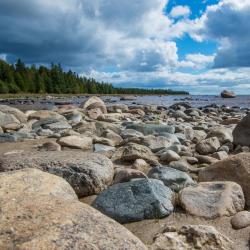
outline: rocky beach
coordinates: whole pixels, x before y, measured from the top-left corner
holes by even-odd
[[[186,96],[168,105],[158,102],[164,97],[155,97],[155,106],[151,101],[143,103],[141,96],[103,97],[91,96],[85,99],[77,98],[55,98],[51,96],[41,100],[28,98],[20,100],[1,100],[0,111],[0,249],[119,249],[182,250],[201,249],[214,250],[249,249],[250,228],[250,116],[249,99],[244,100],[244,106],[237,106],[237,98],[233,99],[231,106],[209,103],[198,106],[199,101]],[[220,104],[222,99],[218,98]]]

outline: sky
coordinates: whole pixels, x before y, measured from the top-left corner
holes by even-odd
[[[227,89],[234,91],[238,94],[250,94],[250,0],[69,0],[0,0],[0,58],[13,64],[20,57],[26,64],[48,65],[52,62],[61,64],[65,70],[71,69],[81,75],[85,75],[121,87],[166,88],[177,90],[186,90],[193,94],[219,94],[222,90]]]

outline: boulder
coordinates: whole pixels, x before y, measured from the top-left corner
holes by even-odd
[[[134,169],[138,170],[146,174],[148,174],[149,171],[151,167],[150,166],[145,160],[141,159],[136,159],[133,164],[131,168]]]
[[[165,228],[163,233],[156,235],[154,242],[149,248],[149,250],[191,250],[195,249],[210,250],[233,250],[233,242],[228,238],[216,230],[214,227],[205,225],[187,225],[180,228],[170,227]]]
[[[164,133],[164,132],[173,134],[175,131],[175,127],[173,126],[162,124],[139,124],[133,123],[135,124],[130,124],[126,126],[126,129],[133,129],[138,131],[144,134],[144,135],[157,134]]]
[[[192,186],[184,188],[180,193],[180,197],[179,198],[181,206],[189,213],[193,215],[203,217],[208,219],[212,219],[223,216],[231,216],[244,209],[245,204],[244,195],[241,187],[237,183],[231,182],[201,182],[196,186]]]
[[[136,130],[132,129],[126,129],[121,132],[121,136],[123,139],[136,138],[141,138],[145,136],[140,132]]]
[[[168,150],[163,153],[165,154],[162,154],[160,158],[161,160],[161,161],[169,163],[173,161],[177,161],[180,160],[180,156],[175,152],[171,150]]]
[[[128,169],[122,169],[116,170],[116,173],[113,182],[113,184],[121,183],[125,182],[129,182],[131,179],[146,178],[148,177],[142,172],[138,170],[132,169],[126,168]]]
[[[114,172],[113,164],[108,158],[102,155],[94,153],[87,153],[76,151],[72,154],[72,151],[62,151],[60,152],[52,151],[46,152],[30,152],[3,156],[0,160],[0,172],[28,168],[36,168],[64,178],[73,188],[79,197],[87,196],[99,193],[112,183]]]
[[[142,140],[142,144],[148,147],[154,152],[158,151],[166,147],[168,147],[172,145],[172,141],[169,139],[163,136],[156,136],[151,135],[144,137]]]
[[[155,167],[150,170],[148,174],[148,176],[149,178],[161,180],[164,184],[166,186],[172,189],[173,191],[178,192],[185,187],[192,185],[196,184],[195,183],[190,176],[186,173],[170,167],[162,166],[164,167]]]
[[[89,137],[85,136],[79,136],[74,135],[70,136],[62,137],[58,140],[58,142],[61,146],[65,146],[67,147],[80,149],[85,150],[91,150],[92,148],[92,143],[93,139]]]
[[[121,223],[125,223],[147,219],[151,219],[162,218],[169,215],[173,210],[174,208],[172,203],[173,199],[173,192],[162,183],[161,181],[152,179],[139,179],[141,180],[130,181],[132,182],[119,183],[110,187],[101,193],[91,205],[106,215],[112,218]]]
[[[233,139],[232,130],[228,128],[223,127],[220,127],[213,129],[208,133],[207,138],[216,137],[217,137],[221,144],[224,144],[228,142],[233,142]]]
[[[63,116],[53,111],[47,110],[41,110],[33,112],[32,113],[28,115],[28,119],[30,120],[34,119],[37,120],[48,119],[48,118],[60,120],[65,120],[67,119]]]
[[[20,124],[20,122],[15,116],[11,114],[7,114],[0,111],[0,126],[3,127],[4,127],[10,124],[18,124],[16,125]]]
[[[27,122],[27,118],[25,114],[21,111],[15,108],[5,105],[0,105],[0,110],[2,113],[9,114],[13,115],[19,122],[20,123],[25,123]]]
[[[42,171],[37,169],[28,168],[19,170],[0,173],[0,181],[1,185],[0,190],[0,202],[4,200],[9,200],[14,199],[17,197],[23,197],[29,195],[38,195],[36,196],[44,195],[48,195],[56,197],[59,197],[70,200],[77,200],[77,196],[71,186],[64,179],[59,177]]]
[[[249,226],[250,226],[250,212],[248,211],[242,211],[238,213],[232,217],[231,222],[233,228],[236,229],[240,229],[245,228]]]
[[[221,93],[221,97],[224,98],[235,98],[236,96],[234,92],[233,91],[223,90]]]
[[[41,151],[61,151],[61,146],[57,143],[53,141],[49,141],[42,144],[43,145],[38,146],[38,150]]]
[[[148,147],[134,143],[130,143],[126,145],[117,149],[117,150],[112,157],[112,160],[115,161],[125,161],[129,162],[134,161],[137,159],[142,159],[146,161],[148,163],[154,165],[158,165],[158,160],[157,158]]]
[[[242,187],[246,201],[247,206],[250,207],[250,191],[249,187],[250,179],[250,153],[242,153],[237,155],[229,157],[225,160],[219,161],[199,171],[199,181],[232,181],[237,183]]]
[[[98,109],[101,110],[102,113],[107,113],[107,109],[105,104],[99,97],[93,96],[92,96],[83,103],[80,106],[80,108],[84,109],[86,111],[94,109]]]
[[[250,146],[250,113],[246,115],[235,128],[233,131],[233,143],[237,145],[246,146]]]
[[[220,147],[220,143],[217,137],[210,137],[212,138],[208,138],[201,141],[196,145],[196,151],[202,155],[205,155],[216,152],[219,148]]]
[[[19,195],[15,199],[0,201],[1,210],[0,225],[0,249],[4,249],[8,250],[13,249],[27,250],[32,249],[54,249],[61,250],[70,249],[74,250],[83,249],[89,250],[100,249],[120,249],[145,250],[147,249],[143,243],[125,228],[102,214],[91,207],[76,200],[67,200],[60,198],[52,197],[48,195],[35,195],[31,196],[23,195]]]

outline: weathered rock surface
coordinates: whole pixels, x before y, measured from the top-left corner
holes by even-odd
[[[250,146],[250,114],[249,114],[245,116],[235,128],[233,131],[233,140],[234,144],[244,146]]]
[[[224,98],[235,98],[236,96],[234,92],[233,91],[223,90],[221,93],[221,97]]]
[[[36,196],[45,195],[50,195],[56,197],[60,197],[66,199],[73,200],[77,200],[77,196],[71,186],[63,179],[59,177],[42,171],[37,169],[28,168],[20,170],[0,173],[0,184],[1,182],[0,191],[0,201],[4,199],[5,200],[15,199],[17,197],[22,197],[28,195],[38,195]]]
[[[83,136],[77,136],[73,135],[71,136],[61,137],[58,141],[58,143],[62,146],[70,147],[72,148],[76,148],[84,150],[89,150],[93,148],[92,143],[93,139],[91,137]]]
[[[100,194],[93,203],[93,206],[100,211],[105,214],[121,223],[126,223],[135,221],[139,221],[145,219],[162,218],[170,214],[174,209],[172,204],[173,198],[173,192],[162,183],[161,181],[152,179],[142,179],[124,183],[120,183],[112,186],[107,189]]]
[[[196,151],[201,154],[204,155],[216,152],[220,146],[220,143],[217,137],[211,137],[206,139],[205,139],[199,142],[196,146]]]
[[[245,203],[244,196],[243,192],[241,188],[237,183],[231,182],[203,182],[194,187],[192,186],[183,189],[180,193],[180,203],[183,208],[190,214],[202,217],[209,218],[215,218],[223,216],[231,216],[244,209]]]
[[[237,183],[242,187],[244,194],[247,206],[250,207],[250,191],[249,187],[250,179],[250,153],[242,153],[237,155],[228,157],[227,159],[220,161],[217,162],[203,169],[199,172],[199,181],[232,181]]]
[[[219,232],[212,226],[200,225],[186,225],[188,226],[183,226],[179,229],[171,227],[167,227],[162,234],[158,234],[155,239],[153,244],[148,248],[151,250],[191,250],[195,249],[210,250],[233,250],[232,241],[225,236]]]
[[[27,250],[34,249],[54,249],[61,250],[70,249],[74,250],[83,249],[89,250],[100,249],[120,249],[145,250],[147,249],[142,242],[126,229],[114,221],[108,218],[89,206],[78,201],[68,200],[41,195],[26,196],[20,195],[14,199],[6,200],[0,200],[1,211],[0,224],[0,249],[10,250],[13,249]]]
[[[184,172],[165,166],[161,167],[155,167],[150,170],[148,174],[148,176],[149,178],[158,179],[162,181],[166,186],[177,192],[186,187],[190,185],[194,185],[195,183],[189,175]]]
[[[18,109],[5,105],[0,105],[0,111],[3,113],[7,114],[11,115],[10,114],[14,116],[20,123],[24,123],[27,122],[27,118],[25,114]]]
[[[91,195],[99,193],[112,183],[114,172],[113,163],[106,157],[99,154],[87,153],[76,151],[73,153],[70,151],[53,152],[49,151],[47,152],[23,153],[3,156],[0,160],[0,171],[8,171],[26,168],[37,168],[64,178],[73,188],[79,197]]]
[[[87,111],[93,109],[100,109],[102,113],[107,113],[107,109],[105,103],[98,97],[94,96],[92,97],[91,97],[85,101],[85,102],[80,105],[80,108],[82,108]]]
[[[142,172],[138,170],[132,169],[119,169],[118,171],[117,169],[113,182],[113,184],[121,183],[125,182],[129,182],[131,179],[146,178],[148,177]]]
[[[250,212],[248,211],[242,211],[238,213],[232,217],[231,222],[232,225],[234,229],[240,229],[250,226]]]

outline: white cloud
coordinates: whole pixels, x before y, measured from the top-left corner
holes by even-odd
[[[188,17],[191,13],[191,11],[189,7],[187,6],[182,6],[181,5],[173,7],[170,13],[170,16],[174,18],[183,17]]]

